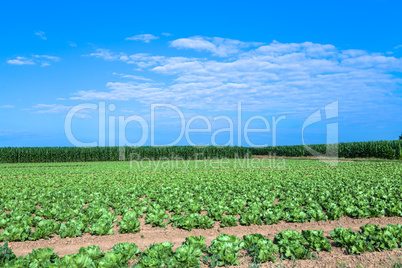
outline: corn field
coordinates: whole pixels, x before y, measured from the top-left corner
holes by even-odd
[[[292,146],[260,147],[214,146],[182,146],[160,147],[6,147],[0,148],[0,163],[29,163],[52,162],[75,162],[137,160],[169,160],[182,159],[186,160],[197,159],[226,158],[244,158],[254,155],[270,155],[294,157],[305,156],[311,156],[311,153],[302,145],[294,145]],[[330,145],[322,144],[308,146],[321,154],[325,154],[327,150],[338,150],[338,157],[349,158],[366,158],[371,157],[387,159],[402,159],[402,140],[396,141],[380,141],[360,142],[342,143]]]
[[[244,158],[250,155],[249,148],[243,147],[230,147],[208,146],[172,146],[170,147],[22,147],[18,148],[14,147],[0,148],[0,163],[28,163],[51,162],[77,162],[133,160],[170,160],[181,159],[188,160],[192,159],[231,158]]]
[[[309,145],[310,148],[319,153],[324,154],[329,150],[336,148],[338,152],[338,157],[347,158],[368,158],[370,157],[388,159],[402,159],[402,140],[395,140],[393,141],[380,141],[358,142],[343,143],[326,145],[327,144]],[[313,155],[302,145],[295,145],[291,146],[263,147],[254,147],[249,149],[253,155],[272,155],[293,157],[308,156]]]

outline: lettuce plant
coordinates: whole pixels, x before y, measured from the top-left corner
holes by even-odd
[[[239,264],[237,260],[238,258],[238,254],[239,250],[243,248],[244,242],[240,239],[234,235],[230,236],[226,234],[220,234],[217,238],[212,241],[210,247],[208,251],[212,256],[212,257],[216,258],[218,266],[229,265],[237,265]]]
[[[221,220],[220,225],[222,227],[227,227],[238,226],[237,221],[238,223],[238,219],[235,217],[231,215],[226,215],[228,216],[224,216]]]

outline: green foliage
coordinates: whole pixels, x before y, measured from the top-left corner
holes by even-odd
[[[11,225],[6,228],[0,235],[0,241],[24,241],[28,239],[30,237],[31,233],[30,227],[27,225],[18,224],[16,225]]]
[[[104,218],[103,216],[97,220],[93,222],[90,228],[90,233],[94,235],[110,235],[114,234],[113,229],[112,231],[113,226],[113,222],[109,219],[106,217]]]
[[[207,212],[207,216],[211,218],[216,221],[218,221],[222,220],[223,215],[227,209],[226,207],[222,206],[212,206]]]
[[[73,237],[77,237],[81,236],[83,232],[88,230],[87,225],[88,224],[85,224],[81,221],[77,219],[73,219],[65,223],[60,224],[60,227],[58,232],[60,237],[60,238]]]
[[[273,241],[260,234],[253,234],[245,235],[240,239],[233,235],[221,234],[212,241],[208,250],[205,244],[205,237],[190,236],[174,251],[172,250],[173,244],[169,242],[153,244],[141,253],[136,244],[124,242],[114,245],[112,251],[102,252],[99,246],[91,245],[85,248],[81,247],[77,254],[67,255],[61,258],[50,248],[33,250],[25,257],[16,257],[6,243],[0,247],[0,266],[5,267],[94,267],[127,267],[130,260],[138,260],[134,267],[200,267],[200,260],[212,267],[234,265],[238,264],[239,250],[245,249],[252,258],[252,262],[255,268],[261,263],[277,261],[276,255],[281,254],[282,259],[306,259],[317,258],[317,253],[310,254],[314,251],[331,251],[331,244],[323,235],[323,230],[303,230],[302,234],[293,230],[287,230],[278,233]],[[365,225],[360,227],[361,231],[357,233],[350,229],[336,228],[331,232],[331,237],[339,246],[347,248],[347,252],[351,254],[359,254],[366,251],[377,251],[392,250],[401,246],[402,225],[388,225],[382,228],[376,225]]]
[[[309,145],[310,148],[320,153],[324,154],[335,146],[337,156],[345,158],[366,158],[370,157],[390,159],[395,159],[402,141],[400,138],[399,140],[389,141],[380,141],[358,142],[343,143],[326,145],[326,144]],[[252,155],[272,155],[293,157],[306,156],[311,156],[311,153],[302,145],[294,145],[292,146],[261,147],[254,147],[250,148]]]
[[[243,248],[244,242],[240,239],[234,235],[230,236],[226,234],[220,234],[217,238],[213,240],[208,251],[217,261],[216,266],[231,265],[237,265],[239,264],[237,260],[238,258],[238,251]]]
[[[185,242],[184,241],[182,245],[187,245],[198,249],[202,251],[203,252],[207,251],[206,250],[205,240],[206,238],[202,236],[196,237],[198,236],[187,236]]]
[[[99,246],[91,245],[86,248],[82,247],[79,249],[78,254],[84,255],[88,256],[91,260],[95,261],[103,257],[104,257],[105,254],[104,253],[100,251],[100,247]]]
[[[117,215],[123,215],[119,224],[119,233],[138,232],[140,227],[139,218],[145,216],[147,222],[156,226],[164,226],[168,212],[173,213],[168,223],[186,230],[197,228],[211,228],[216,223],[212,220],[222,217],[219,224],[223,227],[233,225],[239,222],[231,216],[241,217],[240,224],[244,225],[259,224],[275,224],[281,221],[296,222],[333,220],[343,216],[358,218],[402,216],[401,187],[400,180],[402,169],[398,162],[340,162],[337,167],[329,167],[324,163],[316,161],[296,161],[288,160],[286,169],[240,169],[248,161],[240,162],[231,159],[226,170],[217,170],[210,161],[202,164],[196,161],[178,162],[147,163],[145,167],[134,167],[130,170],[125,170],[127,163],[121,162],[97,163],[88,163],[84,166],[56,164],[49,164],[45,167],[39,164],[2,164],[2,175],[0,179],[0,206],[3,211],[0,215],[0,226],[4,231],[0,236],[1,241],[19,241],[45,239],[59,234],[60,238],[80,236],[84,233],[90,232],[94,235],[104,235],[110,233]],[[200,216],[199,211],[207,212],[207,216]],[[169,164],[166,168],[161,164]]]
[[[210,146],[189,146],[141,147],[42,147],[38,148],[32,147],[6,147],[0,148],[0,163],[26,163],[77,162],[135,160],[184,159],[182,160],[197,159],[226,158],[245,158],[251,155],[272,155],[296,157],[301,156],[311,156],[311,153],[302,145],[295,145],[291,146],[259,147],[245,148],[247,147]],[[392,141],[381,141],[359,142],[343,143],[328,145],[325,144],[309,145],[314,150],[321,153],[326,153],[326,151],[336,150],[339,157],[352,158],[363,158],[370,157],[394,159],[400,156],[398,148],[402,142],[401,135],[398,140]]]
[[[126,267],[129,260],[137,258],[136,257],[140,252],[140,251],[137,245],[133,243],[120,243],[113,246],[113,250],[108,252],[102,252],[98,246],[91,245],[86,248],[82,247],[80,248],[78,254],[68,255],[62,258],[59,265],[63,267],[111,267],[109,268],[118,267]]]
[[[138,219],[137,218],[137,214],[134,212],[136,211],[128,211],[122,216],[122,220],[117,224],[120,225],[119,233],[135,233],[139,231],[140,231],[140,223]]]
[[[96,266],[94,261],[88,255],[84,254],[75,254],[71,255],[67,255],[60,259],[59,266],[62,267],[75,267],[73,268],[84,267],[95,268]]]
[[[52,220],[43,220],[38,223],[38,227],[36,228],[35,228],[34,232],[30,234],[29,239],[30,240],[48,239],[51,237],[48,237],[52,234],[58,233],[60,226],[61,225]]]
[[[334,204],[332,204],[327,211],[327,213],[326,214],[329,220],[339,220],[339,218],[345,215],[345,214],[344,210],[340,207]]]
[[[396,242],[399,246],[400,247],[402,247],[402,225],[400,224],[394,225],[388,224],[387,226],[382,228],[382,232],[388,236],[390,236],[394,237]]]
[[[181,247],[177,248],[173,256],[170,260],[168,264],[169,267],[179,267],[188,268],[197,267],[201,267],[200,262],[200,256],[202,255],[202,251],[198,248],[190,245],[182,245]]]
[[[308,242],[308,246],[311,251],[331,251],[332,249],[330,242],[324,237],[323,232],[322,230],[302,230],[302,235],[306,240]]]
[[[203,229],[209,229],[213,228],[213,227],[215,223],[212,219],[207,216],[198,216],[197,219],[197,224],[196,228]]]
[[[56,162],[87,162],[94,161],[149,160],[170,159],[172,160],[179,159],[187,160],[194,159],[229,158],[246,158],[249,154],[249,148],[232,146],[175,146],[147,147],[143,147],[36,147],[6,147],[0,148],[0,163],[33,163]]]
[[[222,227],[227,227],[238,226],[237,221],[238,223],[238,219],[235,217],[231,215],[226,215],[228,216],[224,216],[221,220],[220,225]]]
[[[10,262],[16,259],[16,255],[12,252],[12,250],[8,248],[8,243],[6,243],[2,246],[0,246],[0,266],[2,266],[9,262]]]
[[[353,232],[350,228],[348,229],[343,229],[342,227],[338,227],[332,231],[330,235],[331,235],[331,239],[332,239],[336,242],[338,246],[344,247],[346,248],[348,253],[351,254],[359,254],[368,251],[372,252],[375,250],[371,243],[369,243],[361,233],[357,233]]]
[[[282,255],[283,259],[289,258],[290,259],[311,259],[311,255],[309,251],[306,247],[310,246],[308,242],[299,232],[293,230],[289,230],[282,231],[277,235],[275,237],[274,241],[279,247],[279,251]]]
[[[120,267],[127,267],[127,266],[124,262],[124,255],[116,253],[115,251],[108,251],[110,252],[106,252],[104,257],[97,262],[99,267],[105,267],[109,268]]]
[[[138,247],[135,243],[131,243],[126,242],[122,243],[119,243],[113,246],[113,250],[114,254],[116,254],[121,262],[125,264],[131,259],[135,259],[136,255],[140,254],[140,251]]]
[[[381,229],[378,225],[370,225],[366,224],[366,225],[360,227],[362,236],[366,237],[366,241],[372,245],[375,249],[379,251],[388,250],[392,250],[398,248],[398,243],[401,237],[400,231],[402,231],[402,229],[398,228],[398,232],[395,233],[395,228],[389,228],[389,226]]]
[[[161,209],[154,209],[156,210],[152,210],[147,213],[145,220],[146,223],[151,223],[153,228],[158,226],[161,227],[165,227],[166,225],[167,224],[163,224],[164,219],[169,219],[169,215],[167,214],[166,214],[165,210]]]
[[[170,221],[172,224],[172,226],[176,226],[187,230],[190,231],[194,228],[199,229],[208,229],[213,228],[215,222],[207,216],[201,216],[195,213],[193,213],[185,216],[179,215],[175,215],[171,217]]]
[[[139,268],[150,267],[166,267],[168,264],[173,255],[173,249],[172,251],[173,244],[169,242],[162,242],[164,243],[159,243],[150,245],[149,249],[147,249],[141,253],[141,257],[138,263],[135,267]]]
[[[316,161],[286,161],[286,168],[254,169],[236,160],[230,160],[224,169],[212,165],[217,161],[157,162],[147,161],[128,170],[128,162],[110,162],[78,164],[22,164],[1,164],[0,189],[0,228],[5,230],[0,234],[1,241],[24,241],[50,238],[58,234],[60,238],[80,236],[89,232],[96,236],[110,234],[119,214],[122,218],[118,223],[120,233],[136,232],[140,230],[139,217],[156,226],[163,226],[170,213],[169,224],[188,230],[196,228],[212,228],[219,217],[221,227],[238,224],[239,216],[243,225],[258,224],[273,224],[283,221],[293,222],[320,221],[342,217],[365,218],[387,216],[402,216],[401,185],[402,167],[398,161],[376,162],[341,162],[335,167]],[[309,258],[310,252],[330,249],[326,240],[319,231],[310,230],[297,234],[279,234],[273,243],[263,239],[256,241],[252,252],[255,261],[271,260],[277,246],[282,258]],[[381,251],[401,247],[401,225],[390,225],[383,228],[369,225],[362,227],[361,232],[352,233],[336,231],[333,236],[336,242],[351,254],[359,254],[366,251]],[[134,255],[122,253],[126,246],[122,246],[111,253],[91,250],[95,253],[83,252],[56,260],[54,264],[58,267],[74,267],[83,265],[87,267],[113,266],[113,262],[125,267],[127,259]],[[209,265],[234,262],[237,250],[224,249],[231,254],[224,256],[218,253],[205,253],[205,239],[184,243],[176,256],[174,251],[163,266],[195,265],[199,249],[208,259]],[[19,257],[12,261],[13,267],[26,267],[25,258]],[[153,264],[156,260],[141,254],[141,265]],[[169,263],[174,258],[176,263]]]
[[[261,212],[258,210],[250,210],[252,209],[248,210],[243,214],[242,215],[240,219],[240,224],[247,226],[250,226],[251,224],[262,225],[263,223],[261,217]]]
[[[267,225],[279,223],[282,217],[282,213],[283,214],[281,210],[276,209],[274,210],[269,210],[265,212],[264,212],[262,216],[264,220]]]
[[[274,255],[279,253],[279,249],[277,245],[275,245],[273,241],[269,239],[264,238],[261,234],[251,234],[243,236],[244,248],[248,251],[250,256],[253,257],[253,262],[262,263],[270,261],[275,262],[278,260]]]
[[[54,264],[59,261],[59,258],[57,254],[53,252],[53,248],[46,248],[42,249],[36,249],[38,250],[33,249],[31,253],[30,253],[26,256],[24,261],[29,264],[29,267],[48,267],[52,264]]]

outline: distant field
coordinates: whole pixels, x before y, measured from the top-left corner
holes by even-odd
[[[400,162],[338,162],[336,167],[321,162],[273,159],[243,159],[221,160],[215,159],[202,161],[160,161],[10,164],[0,164],[0,241],[6,242],[16,256],[27,256],[16,259],[12,254],[0,255],[0,267],[9,262],[9,267],[20,267],[31,263],[52,264],[58,267],[100,267],[112,267],[118,263],[122,266],[155,267],[189,267],[239,264],[244,267],[261,262],[263,268],[277,265],[306,267],[348,265],[380,263],[391,265],[390,257],[396,262],[401,255],[402,237],[402,166]],[[249,235],[257,233],[263,236]]]
[[[197,160],[224,158],[233,159],[248,158],[254,155],[270,155],[292,157],[304,157],[322,155],[344,158],[369,158],[392,159],[402,159],[402,140],[396,140],[392,141],[380,141],[356,142],[333,144],[321,144],[305,146],[301,145],[284,146],[254,147],[222,146],[157,146],[129,147],[125,146],[119,147],[6,147],[0,148],[0,163],[41,163],[64,162],[87,162],[110,161],[153,160]]]

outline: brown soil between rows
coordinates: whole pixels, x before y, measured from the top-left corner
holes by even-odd
[[[356,219],[344,217],[336,221],[300,223],[290,223],[282,222],[279,224],[257,226],[259,225],[220,228],[218,221],[213,228],[205,230],[201,229],[194,229],[190,232],[186,230],[176,228],[169,225],[165,228],[155,227],[145,223],[145,217],[139,219],[141,224],[141,228],[140,232],[133,234],[118,234],[118,226],[114,228],[114,235],[102,236],[96,236],[86,233],[81,237],[61,239],[56,235],[48,240],[43,239],[36,241],[14,242],[10,242],[9,246],[17,256],[26,255],[34,249],[50,247],[60,256],[77,253],[80,247],[86,247],[90,245],[96,245],[105,251],[111,250],[114,245],[121,242],[125,242],[136,243],[141,250],[146,249],[150,244],[168,241],[173,243],[175,249],[180,246],[187,236],[202,236],[206,237],[206,244],[209,245],[220,233],[224,233],[241,237],[246,234],[259,233],[272,239],[282,230],[290,229],[299,231],[309,229],[320,229],[324,231],[324,235],[328,237],[333,229],[339,226],[346,228],[352,228],[353,231],[359,231],[359,227],[366,224],[378,224],[382,227],[388,224],[402,224],[402,217],[385,217],[365,219]],[[348,266],[352,265],[361,264],[365,267],[385,267],[380,265],[380,263],[385,263],[387,268],[392,262],[386,258],[392,258],[398,261],[397,257],[402,256],[402,252],[398,250],[382,252],[366,253],[359,256],[351,256],[344,254],[344,250],[339,248],[334,247],[332,252],[322,252],[318,253],[318,260],[286,261],[282,264],[299,267],[337,267],[337,261],[345,262]],[[241,265],[241,267],[248,267],[248,260],[245,256],[241,261],[245,266]],[[267,264],[260,267],[271,267]]]
[[[392,267],[395,262],[402,262],[401,258],[402,254],[401,249],[391,251],[375,252],[367,252],[360,255],[346,255],[342,249],[333,247],[332,252],[317,252],[317,259],[307,260],[290,260],[278,261],[275,263],[267,263],[261,264],[260,268],[273,267],[285,267],[306,268],[315,267],[319,268],[323,267],[334,268],[348,267],[353,268],[362,267],[367,268],[388,267]],[[244,257],[239,259],[240,266],[234,266],[232,267],[245,268],[250,268],[251,259],[248,257]],[[204,268],[209,267],[204,264],[200,267]]]
[[[270,262],[268,263],[260,264],[261,268],[275,267],[278,268],[286,267],[299,268],[306,268],[315,267],[319,268],[323,267],[334,268],[348,267],[353,268],[362,267],[367,268],[376,267],[392,267],[395,261],[401,262],[402,251],[400,250],[377,252],[369,252],[358,255],[346,255],[342,249],[338,248],[333,248],[332,252],[318,252],[317,257],[311,260],[286,260],[280,261],[278,255],[278,261],[274,263]],[[239,253],[245,257],[239,258],[239,266],[229,266],[232,268],[251,268],[250,264],[252,261],[251,257],[245,256],[246,252],[245,250]],[[203,263],[201,265],[202,268],[206,268],[209,266]]]

